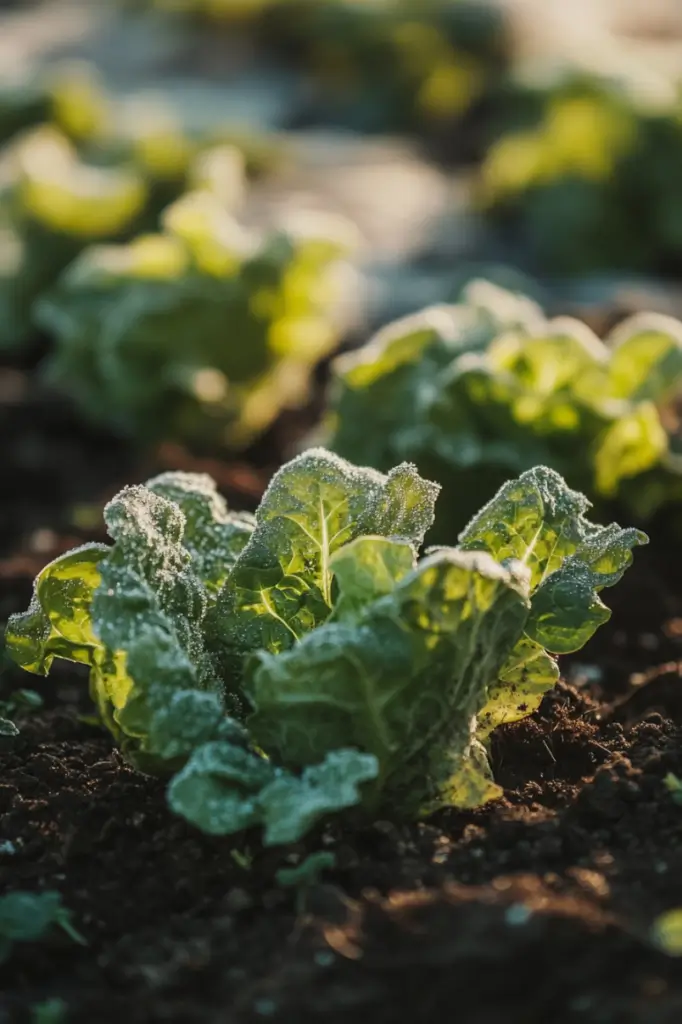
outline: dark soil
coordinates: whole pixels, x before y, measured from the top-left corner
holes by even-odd
[[[52,996],[64,999],[70,1022],[296,1022],[514,1024],[678,1024],[682,1017],[682,978],[679,962],[657,950],[648,936],[655,916],[682,903],[682,808],[673,802],[662,780],[669,771],[682,775],[682,597],[666,553],[648,549],[637,552],[636,566],[613,594],[614,619],[565,671],[568,677],[529,720],[501,729],[492,749],[497,776],[507,797],[475,812],[448,812],[412,827],[379,821],[349,832],[332,828],[308,840],[307,849],[331,848],[339,863],[324,882],[299,895],[277,887],[273,873],[292,856],[291,851],[261,851],[256,835],[243,837],[233,858],[230,842],[205,837],[169,815],[161,783],[144,778],[122,763],[108,736],[82,721],[84,681],[65,671],[43,686],[49,709],[23,723],[21,736],[0,758],[0,839],[12,842],[15,852],[0,854],[1,888],[58,889],[89,944],[84,949],[58,933],[40,943],[20,946],[0,972],[0,1021],[30,1021],[31,1007]],[[14,581],[4,600],[24,607],[29,576]]]

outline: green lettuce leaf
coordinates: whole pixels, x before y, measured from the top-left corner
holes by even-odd
[[[125,754],[140,770],[165,773],[200,744],[224,734],[225,693],[202,635],[204,618],[215,593],[228,574],[254,528],[250,516],[231,514],[209,478],[200,474],[168,473],[149,481],[149,485],[126,488],[105,509],[105,520],[114,545],[87,545],[55,560],[38,575],[29,611],[12,617],[7,628],[7,650],[24,669],[46,675],[55,656],[90,666],[90,691],[104,722],[122,744]]]
[[[101,568],[102,582],[92,601],[92,624],[108,653],[91,679],[100,707],[112,704],[114,722],[127,739],[129,756],[159,754],[154,742],[156,712],[165,708],[172,696],[183,691],[212,690],[219,711],[221,689],[203,640],[202,625],[208,606],[207,590],[191,569],[191,554],[181,545],[185,520],[180,507],[141,486],[127,487],[105,508],[105,520],[114,545]]]
[[[91,616],[92,598],[101,581],[100,565],[110,549],[104,544],[88,544],[60,556],[45,567],[36,578],[31,602],[28,611],[10,616],[6,634],[6,649],[16,663],[28,671],[47,676],[55,657],[90,665],[100,644],[93,630]]]
[[[629,318],[611,333],[608,340],[611,356],[609,364],[609,393],[615,397],[637,402],[659,402],[678,390],[682,381],[682,324],[672,317],[649,313],[642,313]]]
[[[541,466],[522,474],[519,478],[504,485],[493,499],[470,522],[460,535],[459,544],[465,550],[485,550],[500,562],[512,559],[518,560],[530,570],[531,593],[573,555],[594,570],[599,579],[599,586],[613,586],[631,562],[633,546],[647,542],[642,531],[632,528],[622,529],[615,524],[604,526],[591,523],[585,515],[591,505],[584,496],[570,489],[559,475],[547,467]]]
[[[615,585],[632,561],[632,549],[648,541],[639,529],[593,525],[585,516],[590,504],[583,496],[569,489],[559,475],[546,467],[538,467],[506,485],[460,534],[460,544],[466,550],[484,550],[503,564],[519,562],[529,570],[531,607],[523,635],[491,691],[478,723],[479,736],[484,739],[499,723],[515,721],[536,709],[544,693],[555,685],[559,672],[551,653],[562,654],[579,650],[612,614],[598,596],[601,589]]]
[[[274,476],[255,515],[256,526],[245,548],[240,552],[211,617],[210,627],[229,667],[239,662],[247,652],[262,650],[285,651],[328,618],[333,604],[333,555],[363,533],[402,537],[415,546],[420,544],[432,520],[438,486],[420,478],[413,466],[401,465],[385,476],[369,469],[358,468],[319,448],[292,459]]]
[[[539,706],[546,692],[554,687],[560,676],[557,661],[539,644],[524,635],[517,643],[495,681],[489,689],[486,703],[478,714],[476,733],[479,740],[485,741],[493,730],[499,726],[517,721],[533,713]]]
[[[379,785],[401,787],[401,776],[426,748],[435,761],[434,749],[466,752],[471,738],[474,718],[486,698],[487,690],[521,635],[528,612],[527,580],[485,555],[454,550],[439,552],[427,558],[397,583],[392,592],[371,602],[350,621],[331,622],[313,631],[290,650],[275,655],[260,651],[252,661],[244,686],[255,711],[246,723],[256,742],[283,764],[308,765],[318,762],[329,749],[354,746],[376,756],[380,767]],[[421,780],[424,793],[432,780]]]

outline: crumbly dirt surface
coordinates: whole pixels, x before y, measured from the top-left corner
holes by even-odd
[[[506,798],[473,812],[446,812],[416,826],[379,821],[345,831],[335,824],[293,851],[261,851],[256,835],[242,837],[235,852],[228,841],[203,836],[168,813],[162,784],[138,775],[123,763],[107,736],[83,719],[83,681],[64,670],[42,686],[47,708],[24,722],[20,738],[0,755],[0,840],[12,843],[15,852],[0,854],[1,888],[58,889],[89,945],[80,947],[58,932],[40,943],[22,945],[0,971],[0,1021],[31,1021],[31,1007],[52,996],[65,1000],[68,1022],[298,1022],[432,1022],[455,1019],[461,1024],[674,1024],[682,1020],[682,983],[678,961],[657,950],[649,937],[657,914],[682,904],[682,808],[673,802],[663,782],[667,772],[682,774],[682,597],[665,550],[637,551],[636,564],[612,596],[613,618],[575,663],[564,662],[566,678],[529,720],[499,730],[492,750],[496,773]],[[275,871],[297,855],[322,848],[335,851],[338,865],[317,886],[299,894],[276,886]],[[26,605],[29,578],[20,574],[5,581],[4,604]],[[27,681],[9,670],[8,684]]]

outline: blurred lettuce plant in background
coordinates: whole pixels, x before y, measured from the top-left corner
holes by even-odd
[[[402,458],[415,462],[420,471],[443,486],[436,528],[438,539],[452,541],[472,513],[511,477],[538,464],[551,466],[598,505],[615,500],[623,503],[629,515],[645,521],[664,505],[682,498],[682,449],[676,403],[682,384],[682,324],[669,317],[645,313],[628,318],[603,342],[582,322],[566,317],[547,321],[539,307],[522,296],[507,293],[486,282],[475,282],[466,290],[461,305],[434,307],[388,326],[362,348],[337,359],[324,438],[338,454],[380,469]]]
[[[39,301],[37,320],[56,339],[48,370],[51,378],[70,393],[87,417],[142,442],[170,437],[241,448],[262,432],[283,409],[305,401],[313,368],[338,342],[338,326],[335,321],[339,267],[356,240],[353,227],[343,219],[324,215],[300,216],[263,235],[243,229],[209,190],[187,193],[163,214],[164,231],[140,236],[127,245],[90,246],[68,269],[50,294]]]
[[[547,274],[584,274],[605,269],[676,274],[682,265],[682,182],[677,172],[682,156],[682,103],[657,100],[640,91],[594,76],[573,73],[519,88],[509,101],[506,124],[502,121],[480,169],[476,198],[517,259],[533,270]]]

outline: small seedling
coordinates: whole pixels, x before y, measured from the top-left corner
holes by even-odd
[[[40,1003],[34,1005],[31,1009],[31,1024],[65,1024],[67,1017],[67,1005],[63,999],[56,997],[47,999]]]
[[[296,866],[279,869],[276,874],[276,879],[279,885],[283,887],[307,888],[317,883],[321,875],[324,871],[333,869],[336,865],[336,857],[334,853],[326,851],[318,851],[309,855]]]
[[[87,945],[85,938],[80,934],[72,923],[71,912],[63,906],[60,894],[52,891],[37,893],[14,891],[0,898],[0,964],[8,959],[15,943],[37,941],[45,937],[53,927],[58,926],[75,942],[81,945]]]
[[[9,697],[0,701],[0,737],[16,737],[20,731],[13,719],[23,717],[40,709],[43,705],[43,698],[35,691],[24,689],[19,689],[12,692]]]

